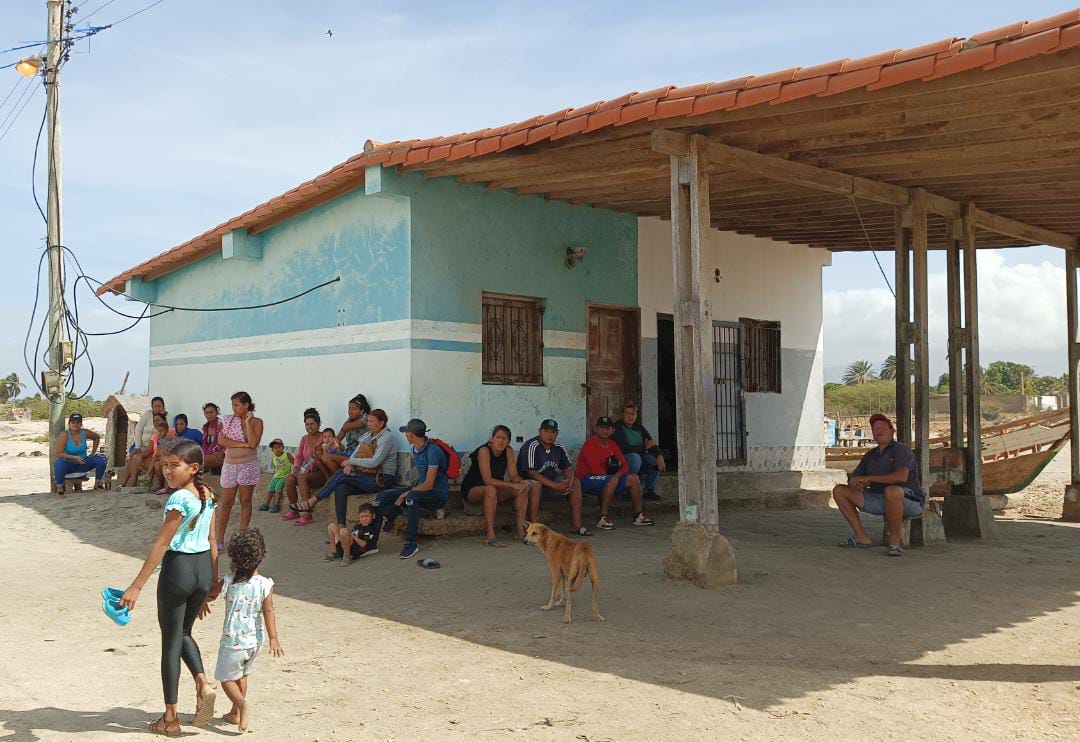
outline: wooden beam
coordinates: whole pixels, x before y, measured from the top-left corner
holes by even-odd
[[[964,203],[962,207],[962,238],[964,293],[965,355],[966,423],[967,431],[966,495],[982,496],[981,418],[981,380],[978,303],[977,260],[977,209],[973,203]]]
[[[675,346],[677,431],[680,455],[679,497],[681,521],[700,524],[710,531],[718,531],[719,522],[717,497],[715,393],[712,342],[712,319],[705,296],[706,286],[702,273],[702,254],[705,237],[710,225],[707,155],[705,137],[695,136],[688,140],[686,154],[671,156],[671,206],[674,283]]]
[[[1066,288],[1068,347],[1068,373],[1070,409],[1070,440],[1071,444],[1070,467],[1072,483],[1080,486],[1080,306],[1078,306],[1078,290],[1077,281],[1080,276],[1080,253],[1074,252],[1066,253]]]
[[[912,367],[910,357],[911,340],[909,330],[911,318],[910,291],[911,207],[895,207],[895,259],[894,278],[895,302],[896,416],[897,440],[911,447],[911,377]]]
[[[765,155],[709,140],[708,145],[710,164],[753,173],[758,176],[807,188],[899,206],[905,206],[909,200],[908,188],[802,163]],[[1077,237],[1031,225],[984,211],[979,214],[979,225],[985,229],[1029,242],[1045,244],[1071,250],[1077,249]],[[655,151],[667,153],[682,151],[687,135],[667,130],[657,130],[653,135],[652,143]],[[929,192],[926,196],[927,210],[950,219],[960,218],[960,204],[953,200]]]

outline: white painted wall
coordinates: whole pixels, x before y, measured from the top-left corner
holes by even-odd
[[[754,237],[709,230],[703,268],[713,319],[721,321],[737,321],[741,317],[781,322],[782,394],[744,394],[748,435],[747,470],[813,469],[825,466],[820,427],[823,413],[822,314],[821,268],[831,264],[830,252]],[[642,311],[644,420],[656,431],[656,314],[673,314],[673,284],[670,221],[643,217],[639,221],[639,301]],[[716,268],[720,274],[719,282],[713,278]]]

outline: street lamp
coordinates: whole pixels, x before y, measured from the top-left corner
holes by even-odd
[[[44,63],[44,59],[40,56],[32,56],[24,59],[18,62],[15,66],[16,71],[24,77],[32,77],[37,74]]]

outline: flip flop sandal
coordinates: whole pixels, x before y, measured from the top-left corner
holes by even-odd
[[[293,523],[294,526],[305,526],[314,522],[313,519],[309,518],[305,516],[302,516]]]
[[[441,567],[441,564],[436,560],[432,558],[424,558],[417,562],[418,566],[425,569],[437,569]]]
[[[102,611],[115,623],[121,627],[126,626],[131,620],[130,609],[120,607],[118,602],[106,599],[102,605]]]
[[[505,548],[507,545],[497,539],[493,539],[489,540],[483,540],[484,545],[489,547],[496,548]]]
[[[182,732],[178,719],[175,728],[170,728],[163,715],[157,720],[149,724],[148,728],[151,733],[160,734],[170,737],[176,737],[181,736]]]
[[[213,717],[216,698],[216,690],[212,687],[207,687],[203,694],[198,698],[196,711],[192,723],[194,726],[199,727],[205,726]]]
[[[873,548],[874,544],[873,543],[863,544],[855,541],[854,537],[849,537],[844,541],[841,542],[837,545],[842,548],[854,548],[858,549]]]
[[[594,535],[592,531],[583,526],[578,529],[571,529],[569,532],[570,534],[578,536],[592,536]]]
[[[333,554],[328,554],[324,555],[323,560],[324,562],[328,562],[339,561],[342,557],[335,553]]]
[[[902,547],[898,545],[889,545],[887,555],[890,557],[901,557],[904,553]]]

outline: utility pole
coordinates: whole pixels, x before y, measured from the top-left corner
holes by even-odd
[[[64,19],[64,0],[46,0],[48,15],[47,55],[45,71],[45,81],[47,96],[48,158],[47,233],[49,275],[49,367],[56,374],[46,386],[50,400],[49,435],[50,485],[51,489],[55,442],[64,429],[65,386],[64,381],[66,365],[71,363],[70,352],[66,353],[62,311],[63,301],[63,267],[61,149],[59,110],[59,74],[63,51],[61,43]]]

